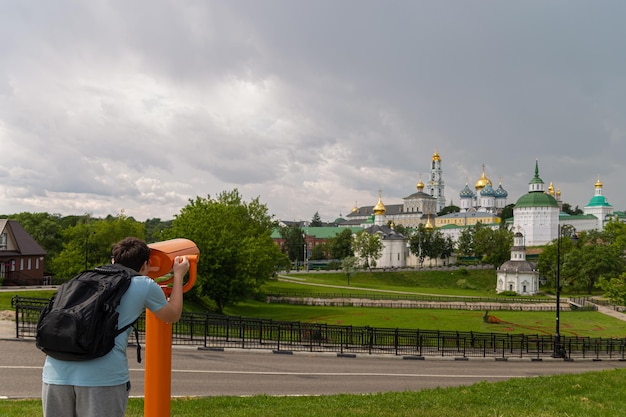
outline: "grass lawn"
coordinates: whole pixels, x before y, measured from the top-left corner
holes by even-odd
[[[555,312],[489,311],[490,315],[495,316],[502,321],[497,325],[483,322],[484,311],[427,309],[374,308],[309,306],[281,304],[271,304],[255,301],[247,301],[225,310],[226,314],[239,316],[289,321],[297,321],[326,324],[431,330],[450,330],[484,332],[499,332],[515,334],[554,334],[555,326]],[[612,337],[621,338],[626,337],[626,322],[596,312],[584,311],[560,312],[560,328],[562,336],[603,337]]]
[[[343,394],[326,396],[278,397],[263,396],[235,397],[224,396],[218,397],[173,399],[171,403],[171,416],[178,417],[214,416],[219,417],[289,417],[298,416],[321,417],[346,417],[350,416],[373,417],[528,417],[600,417],[625,415],[626,405],[626,370],[621,369],[573,375],[565,375],[530,378],[520,378],[494,383],[483,382],[462,387],[428,389],[416,392],[383,393],[367,395],[351,395]],[[41,415],[40,400],[0,400],[0,416],[25,417]],[[126,417],[143,417],[143,399],[130,399]]]

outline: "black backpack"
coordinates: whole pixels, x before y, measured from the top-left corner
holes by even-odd
[[[115,338],[130,327],[132,323],[118,330],[118,313],[116,309],[122,297],[129,287],[133,276],[139,275],[133,270],[114,263],[85,271],[60,286],[57,292],[42,311],[37,324],[36,344],[38,348],[51,357],[67,361],[81,361],[97,358],[105,355],[113,349]],[[138,338],[138,332],[135,327],[138,352],[138,361],[141,362],[140,353],[141,349]]]

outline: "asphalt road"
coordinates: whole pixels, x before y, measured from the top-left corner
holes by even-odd
[[[419,390],[427,388],[467,385],[481,381],[500,381],[512,378],[523,378],[566,373],[581,373],[591,371],[626,367],[626,362],[614,361],[585,361],[565,362],[561,360],[547,360],[536,362],[527,359],[503,361],[472,359],[465,361],[429,358],[422,360],[409,360],[393,356],[373,356],[339,357],[335,354],[276,354],[269,351],[251,351],[229,350],[223,352],[174,347],[172,355],[172,396],[266,395],[321,395],[343,393],[373,393],[394,391]],[[0,340],[0,398],[39,398],[41,388],[41,368],[45,356],[35,347],[33,340]],[[143,396],[144,364],[136,363],[135,352],[132,348],[128,352],[132,383],[131,396]]]

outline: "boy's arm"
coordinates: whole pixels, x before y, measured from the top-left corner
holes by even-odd
[[[172,289],[168,302],[164,307],[153,313],[161,320],[170,323],[177,322],[180,318],[182,312],[183,302],[183,293],[182,289],[184,276],[189,271],[189,259],[185,256],[177,256],[174,260],[173,275],[174,273]]]

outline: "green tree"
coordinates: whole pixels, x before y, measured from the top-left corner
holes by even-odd
[[[165,230],[171,227],[172,221],[163,221],[159,218],[151,218],[153,219],[148,219],[144,222],[146,230],[146,242],[151,243],[158,242],[164,240],[164,236],[163,234]]]
[[[504,226],[506,220],[514,217],[513,215],[513,211],[515,204],[508,204],[503,208],[501,213],[500,214],[501,222]]]
[[[117,217],[109,217],[105,220],[92,218],[88,215],[84,216],[83,221],[67,228],[62,231],[63,249],[51,262],[51,268],[54,274],[61,278],[70,278],[83,270],[111,262],[110,261],[112,245],[123,238],[131,236],[144,239],[145,233],[145,225],[121,214]]]
[[[418,259],[419,266],[422,267],[425,259],[431,251],[432,241],[432,230],[427,229],[423,224],[420,224],[416,230],[410,235],[409,240],[409,246],[410,250]]]
[[[487,229],[490,231],[489,236],[489,245],[486,250],[485,262],[497,267],[501,265],[506,261],[510,259],[513,240],[513,232],[505,228],[499,228],[497,229]]]
[[[459,253],[463,256],[469,257],[474,255],[473,241],[473,237],[475,232],[475,227],[465,227],[461,232],[457,244]]]
[[[436,215],[441,216],[448,214],[456,212],[460,212],[460,207],[453,205],[448,205],[450,206],[443,207],[441,211]]]
[[[347,285],[350,286],[350,278],[357,272],[358,268],[358,259],[353,256],[348,256],[343,259],[341,263],[341,267],[343,272],[346,276],[347,280]]]
[[[619,277],[610,278],[602,277],[597,282],[596,286],[604,291],[604,295],[613,303],[619,305],[626,305],[626,273],[622,273]]]
[[[280,236],[284,239],[283,248],[283,253],[285,253],[291,262],[304,262],[304,247],[305,241],[304,236],[304,232],[297,224],[280,228]]]
[[[344,228],[332,238],[328,239],[327,244],[328,245],[329,257],[332,259],[345,259],[343,258],[354,256],[354,252],[352,246],[352,236],[353,234],[350,228]]]
[[[459,252],[465,256],[474,256],[480,258],[482,262],[496,266],[500,265],[509,259],[513,241],[513,233],[505,227],[501,227],[496,229],[477,223],[476,225],[463,230],[460,235],[458,245]]]
[[[379,235],[375,233],[371,234],[364,230],[361,230],[353,237],[353,248],[356,256],[362,261],[364,266],[370,270],[376,267],[377,259],[379,259],[382,253],[383,245],[382,241]]]
[[[248,298],[257,292],[260,287],[274,272],[277,265],[283,262],[284,257],[271,239],[271,232],[277,226],[265,205],[261,204],[258,197],[253,199],[248,203],[244,202],[237,189],[229,192],[222,192],[216,199],[197,197],[189,202],[174,219],[172,226],[167,232],[170,238],[179,237],[190,239],[197,245],[200,252],[195,290],[214,301],[218,312],[222,313],[225,307]]]
[[[311,251],[309,259],[312,260],[321,260],[326,259],[326,245],[322,243],[317,243],[319,244],[314,245]]]
[[[603,244],[587,244],[575,248],[568,253],[564,260],[564,264],[562,268],[564,276],[568,278],[565,282],[571,286],[573,290],[591,294],[594,288],[602,277],[613,278],[618,276],[624,271],[624,263],[621,255],[614,246]]]
[[[319,227],[323,226],[319,213],[316,211],[314,214],[314,215],[310,224],[311,227]]]

